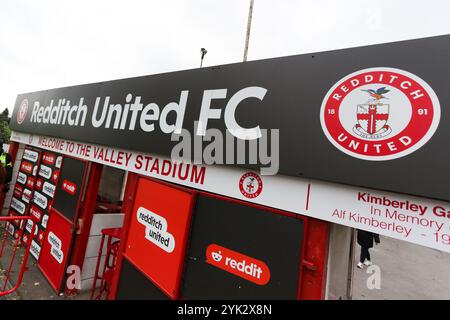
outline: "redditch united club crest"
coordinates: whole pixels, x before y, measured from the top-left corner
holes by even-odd
[[[344,153],[360,159],[369,160],[389,160],[399,158],[409,154],[420,148],[432,137],[438,126],[440,118],[440,107],[438,98],[432,88],[423,80],[415,75],[400,69],[378,67],[361,70],[348,75],[339,81],[329,90],[322,103],[321,112],[321,125],[326,136],[333,145]]]
[[[248,172],[244,174],[240,177],[239,184],[239,188],[241,192],[245,197],[250,198],[255,198],[261,194],[263,186],[263,183],[261,177],[257,174],[253,172]]]

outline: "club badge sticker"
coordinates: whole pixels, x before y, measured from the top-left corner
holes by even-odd
[[[240,177],[239,183],[239,187],[240,191],[245,197],[250,198],[254,198],[258,197],[261,193],[263,188],[263,184],[262,180],[259,175],[253,172],[248,172],[244,174]]]
[[[17,122],[18,124],[22,124],[25,119],[26,115],[27,115],[28,107],[28,100],[26,99],[24,99],[21,104],[19,108],[19,110],[17,114]]]
[[[419,149],[430,140],[439,125],[440,117],[440,106],[438,98],[432,88],[423,80],[415,75],[400,69],[377,67],[358,71],[348,75],[339,81],[329,90],[322,103],[321,110],[321,126],[326,136],[335,147],[346,154],[360,159],[378,161],[396,159],[407,155]]]

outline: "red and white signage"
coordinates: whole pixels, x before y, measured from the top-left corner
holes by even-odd
[[[52,257],[56,260],[58,264],[61,264],[64,258],[64,253],[62,250],[62,242],[59,237],[55,235],[51,230],[48,234],[47,238],[50,245],[50,253]]]
[[[18,212],[18,213],[22,215],[24,214],[26,209],[26,205],[22,202],[14,197],[12,197],[11,202],[11,208],[12,208]]]
[[[25,173],[30,174],[33,172],[33,164],[32,164],[28,162],[23,161],[21,164],[20,170]]]
[[[35,240],[32,240],[30,248],[30,252],[36,260],[37,258],[38,260],[41,249],[41,248]]]
[[[17,178],[17,182],[23,185],[24,184],[27,182],[27,175],[21,172],[18,172]]]
[[[136,218],[138,222],[145,226],[145,238],[152,243],[168,253],[172,253],[175,248],[175,239],[173,235],[168,231],[168,225],[167,220],[163,217],[143,207],[139,207],[136,213]]]
[[[26,149],[25,148],[23,155],[23,159],[30,161],[34,163],[38,161],[39,157],[39,156],[38,152],[32,150]]]
[[[18,184],[16,184],[14,188],[13,195],[18,198],[21,198],[22,196],[22,195],[24,188]]]
[[[48,202],[47,197],[46,197],[42,194],[39,192],[35,190],[34,193],[34,195],[33,202],[38,205],[41,209],[46,210],[47,208]]]
[[[284,177],[279,175],[271,176],[252,175],[246,170],[234,167],[218,166],[207,166],[195,164],[181,163],[160,156],[127,150],[111,148],[97,145],[43,136],[32,136],[31,145],[47,150],[114,167],[123,170],[132,172],[170,182],[235,198],[289,211],[301,213],[306,207],[306,196],[308,188],[308,181],[291,177]],[[24,133],[13,132],[10,140],[22,143],[28,143],[30,135]],[[249,182],[250,178],[255,178],[253,185],[255,186],[251,191],[243,184]],[[281,193],[276,190],[288,189],[288,192]],[[54,170],[53,175],[60,172]],[[243,194],[242,189],[246,192],[247,196]],[[305,195],[304,197],[298,195]]]
[[[54,289],[59,293],[63,284],[63,280],[66,274],[66,266],[72,241],[72,224],[68,223],[65,217],[53,211],[52,213],[52,219],[49,220],[47,236],[43,239],[38,262],[39,267],[47,278]],[[47,215],[42,219],[48,219]],[[38,240],[40,240],[38,235]]]
[[[266,285],[270,279],[270,271],[267,265],[263,262],[259,260],[216,244],[212,244],[207,247],[206,254],[206,262],[209,264],[259,285]]]
[[[36,185],[36,189],[38,190],[42,190],[42,188],[44,181],[42,178],[37,178],[35,185]]]
[[[44,152],[42,159],[43,163],[47,164],[48,165],[53,165],[55,162],[56,156],[55,154],[45,153]]]
[[[66,179],[64,179],[62,183],[62,190],[70,194],[71,195],[75,195],[77,188],[76,184]]]
[[[411,197],[390,193],[391,197],[422,203],[427,203],[428,208],[437,208],[436,214],[429,210],[421,215],[444,224],[441,228],[435,229],[428,228],[424,230],[417,223],[410,225],[410,231],[407,236],[400,237],[397,231],[390,228],[385,228],[383,223],[380,228],[375,229],[362,219],[356,221],[338,218],[332,215],[335,209],[360,213],[368,212],[366,204],[362,212],[361,201],[355,201],[358,192],[366,192],[380,195],[387,194],[380,191],[374,191],[369,189],[353,188],[343,185],[281,175],[271,176],[259,176],[258,187],[251,190],[264,189],[255,197],[248,197],[241,191],[245,181],[254,176],[248,175],[247,171],[235,167],[190,165],[186,171],[187,164],[183,164],[183,172],[191,172],[183,175],[172,174],[174,168],[179,169],[180,164],[157,156],[81,143],[64,140],[50,144],[51,138],[39,136],[33,136],[32,146],[53,150],[58,146],[59,152],[133,172],[197,189],[203,190],[230,197],[332,222],[365,230],[376,231],[381,234],[430,247],[450,253],[450,232],[449,219],[439,212],[448,212],[450,208],[450,203],[416,197]],[[74,154],[67,151],[65,146],[71,144],[80,145],[85,150],[83,154]],[[29,135],[21,133],[13,132],[11,139],[18,142],[28,141]],[[108,158],[98,158],[99,151],[102,147]],[[170,164],[171,171],[170,175],[165,171],[161,171],[161,167],[168,168]],[[400,213],[409,215],[417,213],[405,211]],[[391,216],[386,217],[386,223],[392,222]],[[409,221],[397,221],[402,225]],[[156,213],[161,215],[149,207],[144,207]],[[111,161],[112,156],[115,160],[113,165]],[[404,215],[399,215],[399,219],[403,219]],[[146,228],[140,223],[140,228]],[[341,199],[347,199],[344,203]]]
[[[26,186],[31,189],[34,189],[35,182],[35,178],[30,176],[29,178],[28,176],[28,179],[26,183]]]
[[[22,200],[28,204],[30,201],[32,197],[32,192],[33,194],[32,190],[28,189],[24,189],[22,195]]]
[[[60,171],[58,170],[54,170],[53,175],[52,173],[51,181],[56,184],[58,182],[59,176]]]
[[[432,137],[438,126],[440,119],[440,106],[438,98],[432,88],[423,80],[414,74],[399,69],[379,67],[361,70],[353,73],[338,81],[328,92],[322,104],[321,111],[321,124],[325,134],[331,143],[342,152],[357,158],[367,160],[390,160],[405,156],[415,151],[421,147]]]
[[[31,205],[30,210],[29,212],[31,216],[32,216],[37,220],[35,221],[40,222],[42,217],[42,213],[41,209],[37,208],[35,205]]]
[[[43,193],[44,193],[48,196],[52,198],[54,197],[56,186],[46,181],[43,184],[42,189]]]
[[[180,284],[178,280],[181,275],[185,253],[193,197],[192,193],[184,191],[153,181],[140,177],[136,191],[133,212],[125,247],[125,256],[132,263],[170,297],[177,298]]]
[[[39,176],[40,176],[46,179],[50,179],[50,178],[52,175],[52,169],[49,167],[45,165],[41,164],[39,171]]]
[[[366,189],[343,186],[319,182],[315,182],[311,184],[309,209],[307,215],[311,213],[314,217],[331,222],[369,231],[445,251],[450,252],[450,203],[436,201],[415,197],[409,197],[402,195]]]

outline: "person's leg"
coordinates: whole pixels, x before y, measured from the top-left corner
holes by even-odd
[[[367,248],[366,259],[369,261],[371,261],[370,252],[369,253],[369,248]]]
[[[363,263],[367,257],[368,249],[367,247],[361,246],[360,262]]]

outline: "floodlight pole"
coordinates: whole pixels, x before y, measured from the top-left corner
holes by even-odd
[[[244,56],[243,61],[246,62],[247,60],[248,51],[250,34],[251,28],[252,15],[253,11],[254,0],[250,0],[250,5],[249,9],[248,20],[246,36],[244,52]]]

